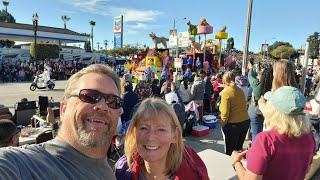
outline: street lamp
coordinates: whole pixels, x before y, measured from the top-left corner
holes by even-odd
[[[178,56],[179,52],[178,51],[179,49],[178,44],[179,46],[178,32],[175,26],[177,22],[181,20],[185,20],[187,18],[185,17],[181,19],[174,19],[173,28],[173,30],[176,34],[176,58],[178,58]]]
[[[269,53],[268,55],[269,49],[269,45],[267,45],[267,40],[273,40],[277,38],[273,37],[272,38],[266,39],[265,40],[264,46],[267,46],[263,49],[265,58],[263,59],[268,59]]]
[[[35,54],[34,56],[34,60],[37,61],[37,48],[36,50],[37,41],[36,43],[37,38],[38,22],[39,18],[36,12],[35,16],[33,13],[32,19],[33,23],[34,37],[34,50]]]

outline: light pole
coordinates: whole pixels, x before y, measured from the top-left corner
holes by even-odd
[[[266,52],[264,52],[265,58],[264,57],[265,60],[268,59],[269,45],[267,47],[267,40],[272,40],[277,38],[273,37],[269,39],[265,39],[265,43],[264,44],[266,47],[266,49],[262,49]]]
[[[247,66],[248,51],[250,35],[251,22],[252,8],[253,0],[249,0],[248,5],[247,21],[246,30],[246,36],[245,41],[243,54],[242,69],[242,74],[245,75]]]
[[[34,55],[35,53],[34,57],[35,63],[37,60],[37,47],[36,49],[37,45],[37,41],[36,43],[37,38],[38,22],[39,18],[36,12],[35,16],[33,13],[32,19],[33,23],[34,37],[34,53],[35,51]]]
[[[181,19],[174,19],[173,28],[173,30],[176,34],[176,58],[178,58],[179,54],[178,50],[179,50],[178,44],[179,46],[178,32],[175,26],[178,21],[180,20],[184,20],[187,18],[185,17]]]

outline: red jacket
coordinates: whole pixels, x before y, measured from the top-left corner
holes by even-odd
[[[174,176],[174,180],[209,180],[207,169],[203,161],[202,160],[193,149],[189,147],[185,147],[185,151],[182,162],[179,168],[175,174]],[[125,170],[125,167],[121,167],[121,170],[116,164],[116,175],[117,179],[127,179],[138,180],[139,174],[139,167],[137,161],[134,161],[134,162],[131,167],[131,178],[128,177],[128,170],[130,171],[129,169]],[[126,176],[127,178],[123,177]],[[119,163],[122,164],[124,163]]]
[[[213,84],[214,92],[215,95],[218,96],[220,92],[224,89],[223,87],[219,87],[219,84],[223,84],[222,79],[218,78],[217,78]]]

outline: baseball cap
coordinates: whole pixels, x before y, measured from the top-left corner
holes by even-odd
[[[264,98],[269,101],[271,101],[272,105],[279,111],[285,114],[290,115],[299,115],[305,114],[303,111],[305,107],[306,103],[306,100],[304,96],[300,91],[300,90],[294,87],[288,86],[283,86],[274,91],[275,92],[270,91],[266,93],[265,92]]]
[[[171,92],[165,95],[165,99],[168,104],[178,103],[179,100],[177,94],[175,92]]]

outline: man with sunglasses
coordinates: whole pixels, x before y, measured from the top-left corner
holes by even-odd
[[[19,141],[20,131],[12,121],[7,119],[1,119],[0,122],[0,148],[3,147],[13,146],[17,146],[19,145]]]
[[[115,179],[114,175],[106,159],[106,155],[112,139],[115,134],[118,119],[121,113],[122,100],[119,96],[120,92],[120,80],[116,73],[106,66],[101,64],[95,64],[83,69],[72,76],[68,81],[60,107],[60,119],[61,121],[57,136],[52,140],[41,144],[24,146],[17,148],[6,148],[0,151],[0,179]]]

